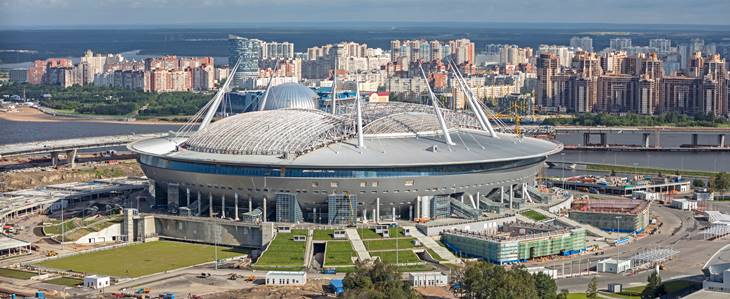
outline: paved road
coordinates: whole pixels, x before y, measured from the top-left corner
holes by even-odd
[[[629,257],[643,250],[654,248],[672,248],[681,252],[665,265],[665,269],[660,272],[663,280],[669,280],[675,278],[689,277],[696,280],[701,280],[701,270],[706,262],[727,243],[727,240],[706,241],[702,240],[691,240],[691,236],[698,227],[698,223],[692,216],[691,212],[673,209],[662,206],[656,205],[652,207],[652,213],[657,216],[664,224],[656,234],[647,236],[630,244],[618,247],[612,247],[606,250],[603,256],[593,258],[598,259],[617,256],[619,249],[622,258]],[[645,284],[650,271],[645,271],[632,276],[601,273],[597,275],[599,282],[599,288],[606,288],[609,282],[623,283],[628,286]],[[583,292],[592,276],[582,277],[561,279],[557,280],[559,288],[564,288],[574,291]],[[730,253],[720,255],[720,258],[726,258],[730,261]],[[546,264],[549,265],[559,265],[560,261]]]

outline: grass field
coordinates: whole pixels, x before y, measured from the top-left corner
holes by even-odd
[[[258,270],[261,267],[281,266],[288,267],[302,267],[304,264],[304,257],[306,245],[306,242],[293,241],[293,235],[306,235],[306,230],[292,230],[292,233],[279,233],[271,242],[267,250],[258,260],[255,265]]]
[[[567,297],[567,299],[585,299],[587,298],[585,293],[569,293]]]
[[[43,232],[47,235],[57,235],[61,234],[61,225],[60,223],[58,224],[50,225],[43,227]],[[74,218],[73,219],[65,220],[63,223],[63,232],[67,232],[77,227],[80,221],[80,219]]]
[[[402,250],[400,251],[391,251],[377,252],[371,253],[371,256],[377,256],[385,263],[392,264],[396,264],[396,259],[398,263],[408,263],[421,262],[417,255],[410,250]]]
[[[444,259],[434,251],[430,248],[426,248],[428,252],[431,257],[438,261],[443,261],[446,259]]]
[[[83,284],[83,280],[75,278],[65,277],[59,277],[61,278],[57,278],[45,281],[43,282],[58,285],[73,287]]]
[[[44,267],[76,271],[74,272],[101,274],[119,277],[137,277],[212,261],[215,259],[214,246],[208,245],[166,241],[156,241],[89,253],[45,261],[37,264]],[[218,258],[223,259],[241,255],[246,251],[218,246]]]
[[[314,230],[313,235],[314,240],[321,240],[325,241],[334,240],[333,235],[335,229],[317,229],[319,230]]]
[[[366,228],[360,228],[362,229],[357,229],[359,235],[361,239],[365,240],[368,239],[380,239],[381,237],[380,235],[376,233],[374,229]]]
[[[36,273],[18,270],[13,269],[1,268],[0,269],[0,277],[4,277],[18,279],[25,280],[29,279],[34,276],[37,275]]]
[[[369,239],[384,239],[381,235],[376,233],[374,229],[368,228],[357,229],[359,236],[360,234],[360,238],[364,240]],[[389,234],[391,238],[398,237],[404,237],[403,228],[399,227],[395,227],[397,228],[389,228]]]
[[[546,219],[548,218],[544,215],[540,213],[533,210],[527,210],[520,213],[520,214],[526,217],[535,221],[541,221]]]
[[[328,241],[326,245],[324,264],[324,266],[349,265],[353,264],[351,257],[356,256],[355,252],[352,248],[350,241]]]
[[[401,249],[413,248],[414,246],[413,242],[414,238],[405,238],[401,239],[389,239],[373,240],[363,241],[368,251],[377,250],[395,250],[396,248]]]

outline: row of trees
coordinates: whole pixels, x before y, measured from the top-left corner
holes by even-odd
[[[619,115],[604,113],[595,114],[591,113],[578,114],[573,118],[550,118],[543,121],[544,125],[570,125],[593,126],[601,125],[606,126],[653,126],[666,125],[690,127],[716,127],[725,124],[730,124],[730,120],[719,118],[712,114],[697,114],[692,116],[673,112],[669,112],[658,115],[645,115],[633,114]]]
[[[25,94],[26,98],[38,99],[41,105],[50,108],[64,110],[70,110],[84,114],[115,115],[167,116],[172,115],[193,115],[209,100],[211,95],[207,93],[177,92],[163,93],[149,93],[138,90],[134,90],[92,86],[75,86],[64,88],[59,86],[20,84],[9,84],[0,86],[0,94],[17,95],[21,96]]]
[[[521,298],[562,299],[567,298],[567,290],[558,294],[556,282],[549,276],[543,273],[531,274],[522,268],[508,270],[503,267],[481,261],[469,263],[452,277],[452,290],[462,298]],[[343,282],[345,289],[344,298],[404,299],[420,297],[406,282],[401,279],[401,274],[395,266],[382,263],[378,260],[372,263],[357,263],[355,271],[346,275]]]

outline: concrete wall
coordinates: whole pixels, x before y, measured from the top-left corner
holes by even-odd
[[[90,233],[78,239],[73,243],[80,244],[91,244],[109,242],[116,241],[120,239],[122,232],[122,224],[116,223],[110,226],[99,231]]]
[[[164,238],[190,241],[211,244],[215,243],[223,245],[232,246],[254,248],[261,248],[270,242],[273,236],[273,223],[264,223],[260,225],[215,219],[191,217],[183,217],[159,215],[154,215],[154,221],[155,231],[159,237]]]

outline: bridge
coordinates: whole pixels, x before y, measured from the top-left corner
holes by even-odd
[[[68,139],[23,143],[0,145],[0,158],[29,155],[50,154],[53,166],[57,166],[59,162],[59,155],[64,152],[68,163],[71,167],[75,167],[75,161],[78,150],[87,149],[108,147],[123,146],[131,142],[149,138],[159,137],[168,133],[156,133],[152,134],[137,134],[91,137]]]
[[[646,149],[650,149],[650,140],[653,135],[655,142],[654,148],[665,150],[681,151],[688,149],[710,149],[714,148],[722,150],[726,150],[726,135],[730,134],[730,128],[700,127],[594,127],[572,126],[560,126],[555,128],[556,134],[565,133],[583,133],[583,139],[582,145],[574,145],[580,149],[594,149],[618,147],[619,149],[636,150],[636,147],[610,145],[608,141],[608,135],[612,133],[616,134],[627,133],[642,133],[641,148]],[[689,135],[690,139],[689,147],[671,148],[662,148],[660,144],[660,137],[662,133],[683,133]],[[703,145],[699,144],[699,135],[717,135],[717,143],[713,145]],[[594,143],[591,137],[598,136],[600,141]]]

